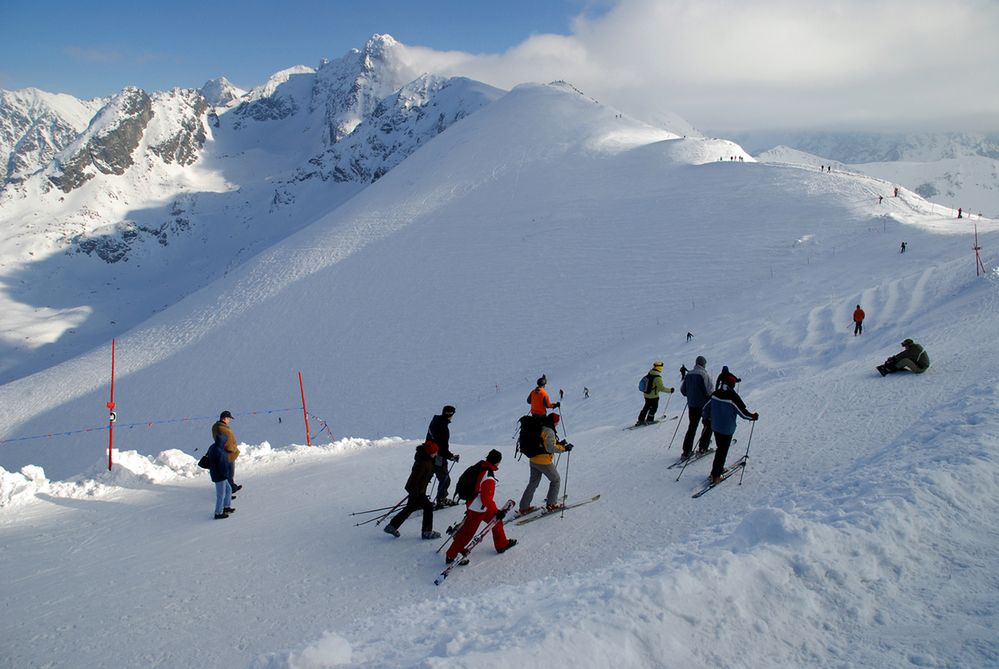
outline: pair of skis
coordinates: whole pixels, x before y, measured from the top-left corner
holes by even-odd
[[[739,460],[729,467],[724,470],[717,482],[709,480],[704,486],[693,494],[692,498],[698,498],[702,496],[712,489],[738,472],[743,471],[747,464],[748,460],[748,456],[743,455]]]
[[[600,499],[601,495],[597,494],[591,498],[583,501],[571,504],[564,504],[550,511],[542,511],[541,513],[531,512],[520,517],[515,521],[515,525],[523,525],[554,515],[559,515],[564,511],[588,504],[596,501]]]

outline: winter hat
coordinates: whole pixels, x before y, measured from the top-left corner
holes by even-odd
[[[537,379],[537,384],[538,386],[542,386],[546,385],[547,381],[546,377],[547,376],[543,375],[541,377]]]
[[[915,343],[911,338],[907,338],[902,342],[902,346],[909,347],[907,346],[911,346]]]
[[[548,416],[551,422],[553,427],[557,425],[559,423],[560,419],[560,415],[557,413],[553,413]]]
[[[219,419],[220,421],[226,418],[230,418],[230,419],[234,418],[230,411],[226,410],[224,410],[220,415]]]
[[[706,358],[703,356],[698,356],[695,360],[695,365],[704,367],[705,365],[706,367]]]
[[[455,407],[450,405],[445,405],[442,410],[442,415],[447,416],[451,416],[455,414]]]
[[[722,384],[728,386],[732,389],[741,380],[734,375],[730,373],[722,376]]]
[[[653,368],[657,369],[661,369],[664,367],[664,363],[661,361],[657,361],[653,363]]]
[[[425,451],[428,455],[433,456],[437,454],[439,449],[437,444],[433,441],[427,440],[423,445]]]
[[[486,461],[494,465],[498,465],[502,459],[502,453],[495,449],[493,449],[486,455]]]

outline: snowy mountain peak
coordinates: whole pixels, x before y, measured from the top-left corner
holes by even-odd
[[[231,106],[246,94],[246,91],[235,86],[224,77],[218,77],[205,83],[200,90],[201,93],[209,104],[216,107],[227,107]]]

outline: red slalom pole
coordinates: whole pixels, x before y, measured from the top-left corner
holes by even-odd
[[[307,441],[307,445],[311,448],[311,440],[309,426],[308,416],[304,392],[304,386],[301,373],[299,370],[298,375],[300,386],[301,396],[303,407],[303,413],[306,431]]]
[[[116,419],[114,396],[115,355],[115,340],[113,337],[112,342],[112,353],[111,376],[110,399],[106,406],[109,411],[109,436],[108,459],[108,470],[112,470],[113,436],[113,426]]]

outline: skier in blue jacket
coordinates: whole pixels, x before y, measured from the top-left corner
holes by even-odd
[[[733,388],[740,380],[729,372],[720,377],[717,389],[704,407],[703,417],[710,422],[716,443],[716,451],[711,472],[711,480],[715,483],[719,482],[724,471],[727,455],[736,427],[736,417],[754,421],[758,420],[759,414],[748,410],[743,400]]]

